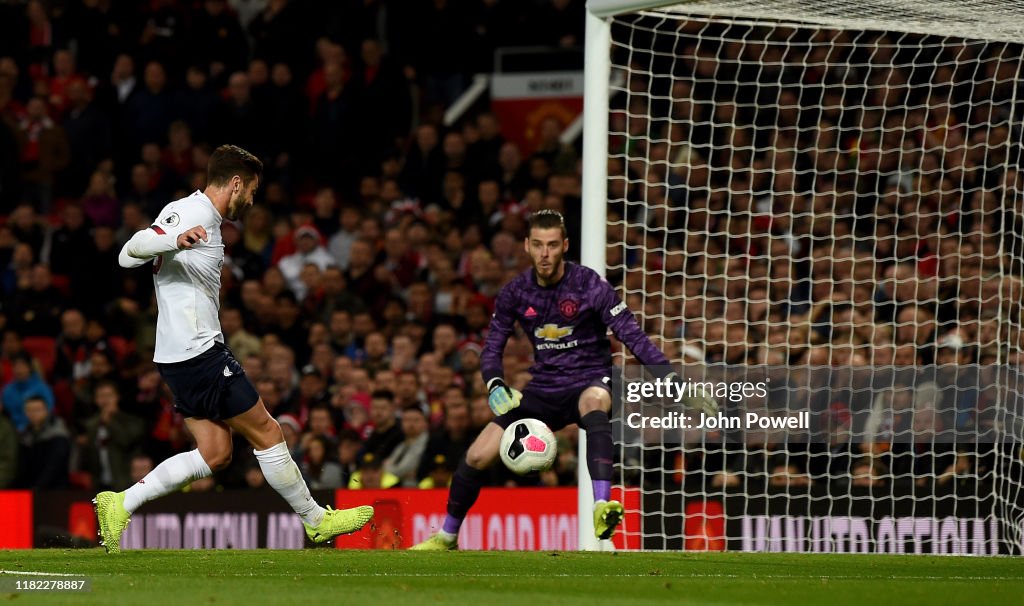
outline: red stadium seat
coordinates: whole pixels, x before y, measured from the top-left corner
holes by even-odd
[[[51,375],[55,365],[56,359],[56,343],[55,339],[51,337],[34,336],[23,338],[22,342],[23,350],[39,362],[43,376],[48,379]]]
[[[53,388],[55,403],[55,411],[58,416],[65,419],[70,419],[73,413],[74,401],[75,396],[69,381],[62,379],[53,383]]]
[[[71,292],[71,287],[70,276],[55,274],[52,277],[52,285],[59,291],[62,296],[70,296]]]
[[[72,489],[87,490],[92,490],[94,486],[92,476],[90,473],[83,471],[73,471],[69,473],[69,483]]]

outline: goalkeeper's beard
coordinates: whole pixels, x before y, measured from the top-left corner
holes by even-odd
[[[534,270],[538,278],[546,282],[550,281],[560,274],[564,262],[562,258],[558,259],[550,262],[550,263],[545,272],[545,270],[540,263],[535,263]]]

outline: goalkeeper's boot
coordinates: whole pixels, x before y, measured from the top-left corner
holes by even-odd
[[[105,549],[107,553],[120,553],[120,538],[131,520],[130,514],[124,507],[125,492],[104,491],[96,495],[93,502],[99,526],[99,535],[101,539],[101,544]]]
[[[594,524],[595,536],[599,539],[610,539],[614,534],[623,517],[624,511],[622,504],[618,501],[614,500],[608,501],[597,501],[594,506]]]
[[[436,532],[424,541],[409,548],[409,550],[428,551],[446,551],[458,549],[457,536],[450,535],[446,536]]]
[[[355,532],[361,529],[373,517],[374,509],[370,506],[361,506],[349,509],[335,510],[328,506],[320,523],[316,526],[312,526],[303,522],[306,533],[310,540],[316,543],[322,543],[338,536]]]

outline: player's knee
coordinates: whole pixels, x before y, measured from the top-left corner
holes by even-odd
[[[485,469],[490,463],[482,453],[469,450],[466,455],[466,461],[469,466],[478,469]]]
[[[485,447],[485,445],[479,445],[475,444],[467,451],[466,458],[466,463],[471,467],[478,470],[487,469],[493,463],[497,456],[497,448],[490,449]]]
[[[611,410],[611,401],[610,396],[606,390],[593,388],[584,392],[580,398],[579,405],[579,410],[581,417],[593,412],[600,411],[607,413]]]

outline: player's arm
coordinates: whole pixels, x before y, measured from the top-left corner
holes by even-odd
[[[662,351],[658,349],[640,327],[633,313],[614,291],[609,283],[597,277],[596,300],[604,323],[612,332],[632,353],[642,364],[648,367],[667,367],[670,363]]]
[[[604,323],[612,332],[652,374],[665,381],[677,382],[682,380],[670,366],[670,362],[661,350],[657,348],[641,328],[634,315],[625,302],[620,299],[606,280],[598,279],[596,298]],[[688,407],[708,415],[717,413],[718,406],[715,400],[702,392],[684,398],[682,403]]]
[[[514,310],[515,296],[507,285],[500,291],[495,304],[495,310],[491,320],[490,327],[481,356],[481,372],[489,393],[488,403],[497,416],[503,414],[519,405],[521,394],[506,384],[503,377],[503,362],[505,346],[513,330],[515,321]]]
[[[205,218],[201,214],[168,207],[161,214],[153,225],[137,232],[125,243],[119,255],[119,265],[128,268],[137,267],[162,254],[191,248],[201,241],[205,241],[208,237],[204,226]]]

